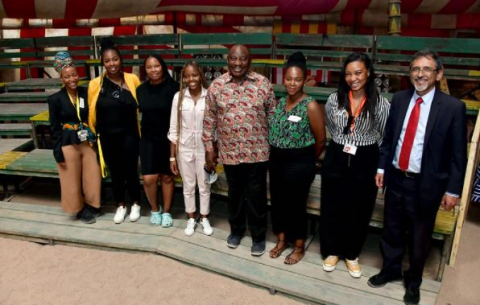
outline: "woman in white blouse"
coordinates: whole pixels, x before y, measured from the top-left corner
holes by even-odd
[[[202,139],[202,135],[205,104],[205,98],[207,94],[205,77],[198,64],[194,60],[186,63],[182,71],[181,76],[182,81],[179,92],[174,96],[171,115],[170,126],[168,137],[171,142],[170,169],[176,175],[181,174],[183,182],[183,191],[185,204],[185,208],[188,218],[185,234],[188,236],[194,235],[196,225],[195,216],[196,207],[195,202],[195,187],[198,185],[200,197],[200,223],[203,229],[204,234],[211,235],[213,230],[207,217],[210,211],[210,184],[206,183],[207,174],[204,169],[205,161],[205,149]]]

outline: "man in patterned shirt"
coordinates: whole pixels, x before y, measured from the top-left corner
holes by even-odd
[[[206,161],[208,169],[213,170],[217,162],[217,150],[219,160],[224,166],[228,184],[230,234],[227,240],[228,247],[237,248],[246,230],[247,221],[252,238],[251,255],[258,256],[263,254],[265,250],[266,217],[267,209],[266,184],[267,162],[269,158],[268,127],[268,117],[273,114],[276,102],[271,84],[267,78],[250,70],[251,59],[249,49],[243,45],[236,45],[231,48],[227,57],[228,65],[228,72],[214,80],[208,90],[204,120],[203,139],[206,149]],[[213,143],[217,137],[217,143]]]

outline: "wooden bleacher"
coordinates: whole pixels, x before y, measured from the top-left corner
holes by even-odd
[[[480,81],[480,40],[461,38],[421,38],[374,35],[341,35],[289,34],[281,33],[274,35],[266,33],[236,33],[190,34],[177,34],[117,36],[110,37],[118,46],[125,58],[124,62],[126,66],[141,65],[146,54],[154,53],[167,55],[166,62],[173,66],[182,66],[188,56],[193,57],[208,54],[221,56],[221,58],[204,58],[198,61],[205,66],[225,66],[226,62],[223,57],[228,51],[227,47],[233,44],[242,43],[250,46],[254,57],[265,57],[276,60],[282,59],[297,50],[303,51],[308,59],[307,64],[309,68],[337,71],[341,68],[341,60],[354,50],[364,52],[372,56],[377,72],[389,75],[408,75],[408,63],[413,52],[421,49],[430,48],[440,53],[445,62],[446,69],[445,74],[447,78],[475,81]],[[33,58],[35,60],[4,62],[0,63],[0,69],[8,69],[27,68],[27,72],[32,68],[51,67],[51,60],[45,60],[45,57],[54,55],[55,51],[45,51],[46,48],[57,47],[80,46],[82,50],[70,50],[78,65],[93,66],[100,66],[98,48],[102,37],[88,37],[52,37],[9,39],[0,39],[0,58],[14,59]],[[259,66],[272,67],[280,66],[278,62],[263,62],[254,63]]]
[[[143,56],[152,53],[163,54],[168,65],[176,67],[182,66],[189,58],[202,56],[207,53],[210,58],[196,58],[203,67],[226,67],[225,55],[228,51],[228,46],[239,43],[249,45],[254,58],[252,67],[282,67],[287,56],[300,49],[308,58],[307,64],[310,69],[322,69],[330,71],[339,71],[342,65],[342,60],[353,51],[360,51],[369,54],[374,62],[377,73],[406,76],[411,55],[419,49],[430,48],[440,52],[446,68],[445,75],[449,78],[476,82],[480,81],[480,39],[458,39],[393,37],[389,36],[280,34],[273,36],[269,34],[180,34],[123,36],[111,37],[121,50],[125,66],[140,66],[143,62]],[[82,50],[69,51],[75,59],[78,66],[84,65],[88,68],[101,66],[97,50],[102,37],[50,37],[48,38],[14,39],[0,39],[0,58],[35,58],[35,60],[5,63],[0,63],[0,69],[11,69],[26,68],[28,76],[32,68],[51,67],[51,60],[43,60],[47,56],[53,56],[56,52],[44,50],[50,47],[81,46]],[[0,121],[26,121],[31,117],[34,126],[33,131],[36,147],[40,146],[35,132],[38,126],[48,125],[48,113],[46,104],[27,104],[23,102],[44,101],[52,93],[38,92],[15,92],[29,90],[59,89],[61,84],[59,79],[42,78],[3,84],[4,89],[9,92],[0,95]],[[0,155],[0,175],[4,178],[10,176],[29,176],[57,178],[56,165],[50,150],[36,150],[29,152],[7,152]],[[444,267],[449,258],[458,211],[448,212],[440,210],[437,216],[434,238],[443,239],[444,243],[437,279],[441,279]],[[318,176],[312,187],[307,211],[312,215],[320,216],[320,184]],[[335,88],[306,87],[305,91],[319,101],[324,103]],[[370,225],[376,227],[383,227],[383,198],[379,195]],[[480,106],[479,101],[465,100],[468,115],[476,115]],[[226,195],[226,180],[222,177],[214,187],[213,193]],[[274,89],[277,97],[286,95],[285,90],[282,85],[275,85]],[[0,123],[0,135],[14,126],[7,126],[3,131]],[[392,94],[384,94],[390,100]],[[9,101],[13,104],[1,104]],[[80,59],[86,56],[91,59]],[[83,87],[89,84],[85,81]],[[92,74],[90,78],[97,76]]]
[[[11,158],[11,162],[3,164],[0,168],[0,175],[9,176],[20,176],[50,178],[58,178],[57,164],[53,157],[52,150],[46,149],[36,149],[28,153],[19,153],[17,158]],[[449,212],[440,210],[437,216],[433,238],[441,240],[445,240],[442,252],[442,256],[438,270],[437,279],[440,280],[443,274],[443,268],[448,259],[456,218],[458,214],[457,211]],[[321,203],[320,205],[321,192],[320,188],[321,182],[321,176],[317,175],[311,187],[307,207],[307,211],[310,215],[321,216]],[[383,228],[383,196],[380,191],[377,199],[377,203],[370,222],[371,227]],[[227,196],[228,191],[228,187],[225,174],[221,171],[217,182],[212,187],[212,193],[223,196]],[[106,178],[105,181],[109,181],[109,177]]]

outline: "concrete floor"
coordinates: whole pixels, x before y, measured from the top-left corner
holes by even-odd
[[[457,262],[455,267],[447,266],[445,272],[437,304],[446,305],[480,305],[480,293],[477,286],[480,281],[480,243],[478,242],[480,234],[480,205],[472,204],[463,230]],[[60,192],[58,180],[34,178],[22,186],[22,193],[14,194],[10,201],[17,202],[57,206],[60,206]],[[380,268],[382,260],[378,245],[380,240],[381,230],[371,228],[360,259],[361,263],[365,265]],[[211,208],[210,221],[212,226],[228,231],[227,210],[227,205],[225,198],[214,196],[211,202]],[[441,242],[435,241],[432,247],[424,273],[425,278],[434,279],[436,275],[442,246]],[[182,191],[177,189],[172,210],[172,214],[175,219],[185,219]],[[103,210],[112,212],[116,209],[110,189],[106,188]],[[319,253],[318,231],[308,249],[308,251]],[[148,217],[150,212],[147,202],[144,197],[142,204],[142,215]],[[269,227],[267,239],[273,243],[276,239]]]

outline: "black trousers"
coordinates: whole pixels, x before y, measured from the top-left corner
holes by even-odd
[[[312,183],[315,178],[316,169],[315,162],[315,154],[314,145],[309,147],[297,149],[281,149],[272,147],[271,151],[269,164],[272,226],[275,233],[285,233],[286,238],[290,241],[294,241],[300,239],[306,239],[307,233],[307,216],[306,207],[310,189]]]
[[[262,162],[260,163],[244,163],[236,165],[224,165],[228,186],[229,212],[229,222],[231,230],[231,234],[238,236],[243,236],[247,227],[247,220],[253,242],[261,242],[265,240],[266,228],[267,201],[266,182],[266,178],[268,162]]]
[[[422,275],[425,263],[430,246],[437,212],[437,210],[428,212],[421,208],[419,184],[419,178],[408,178],[396,170],[392,170],[386,191],[385,204],[384,231],[381,242],[381,247],[384,260],[381,273],[396,276],[402,275],[402,261],[407,245],[409,250],[409,257],[410,269],[404,273],[404,277],[406,286],[416,288],[420,287],[422,280]],[[441,199],[437,199],[439,204]]]
[[[357,148],[356,156],[351,156],[343,152],[343,146],[333,142],[329,144],[322,171],[321,194],[321,216],[320,239],[321,253],[323,257],[334,255],[352,260],[358,257],[364,244],[367,234],[371,216],[375,203],[378,190],[375,183],[376,165],[378,161],[379,151],[378,145],[361,146]]]
[[[140,186],[138,172],[139,146],[139,135],[134,133],[135,134],[110,134],[105,136],[101,135],[101,143],[105,161],[111,175],[113,191],[114,197],[117,203],[125,202],[125,185],[129,196],[130,200],[138,202],[140,197]]]

